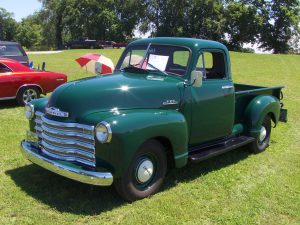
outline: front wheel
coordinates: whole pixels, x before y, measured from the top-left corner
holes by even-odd
[[[19,105],[24,105],[31,101],[40,97],[40,93],[41,94],[39,89],[35,87],[24,87],[18,92],[17,97],[17,101]]]
[[[128,169],[120,178],[115,180],[114,185],[118,193],[126,200],[131,202],[140,199],[147,197],[156,193],[160,188],[162,184],[166,174],[167,168],[167,160],[164,147],[156,140],[150,140],[143,144],[135,155]]]
[[[271,131],[271,119],[269,115],[268,115],[265,117],[260,129],[260,133],[259,135],[254,142],[249,145],[249,150],[254,153],[258,153],[262,152],[269,146]]]

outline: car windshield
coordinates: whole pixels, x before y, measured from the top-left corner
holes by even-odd
[[[19,45],[6,45],[0,44],[0,56],[23,56],[23,54],[19,47],[17,46]]]
[[[190,56],[190,51],[186,48],[177,46],[167,45],[150,44],[148,45],[138,45],[127,48],[121,57],[117,65],[116,70],[120,70],[133,67],[138,68],[152,72],[159,72],[162,74],[167,74],[179,76],[185,76],[187,69]]]

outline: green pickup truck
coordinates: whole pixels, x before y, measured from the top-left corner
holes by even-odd
[[[128,201],[141,199],[157,192],[162,184],[168,169],[184,167],[190,161],[197,162],[246,145],[253,153],[260,153],[269,146],[272,123],[276,126],[279,121],[287,122],[287,111],[283,108],[281,86],[271,88],[233,83],[231,76],[229,52],[223,44],[214,41],[184,38],[152,38],[134,41],[128,45],[121,56],[113,74],[109,75],[91,77],[67,83],[57,88],[49,98],[34,100],[25,106],[25,114],[30,126],[25,140],[21,142],[21,149],[26,158],[37,165],[61,175],[87,184],[106,186],[113,184],[120,195]]]

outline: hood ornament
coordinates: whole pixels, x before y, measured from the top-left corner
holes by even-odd
[[[46,113],[50,115],[61,117],[65,117],[65,118],[69,117],[69,113],[68,112],[60,111],[60,109],[53,107],[47,107],[46,109]]]

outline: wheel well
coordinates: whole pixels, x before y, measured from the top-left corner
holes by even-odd
[[[159,141],[157,142],[160,142],[164,147],[166,152],[168,163],[167,161],[168,165],[168,169],[169,167],[170,169],[175,167],[175,163],[174,159],[173,148],[171,143],[169,139],[168,138],[159,136],[160,137],[156,137],[152,139]]]
[[[42,89],[39,85],[33,85],[35,84],[31,85],[27,85],[19,87],[19,89],[17,91],[16,95],[17,97],[20,91],[21,90],[28,87],[33,87],[37,88],[40,92],[40,94],[43,94],[43,90]]]

